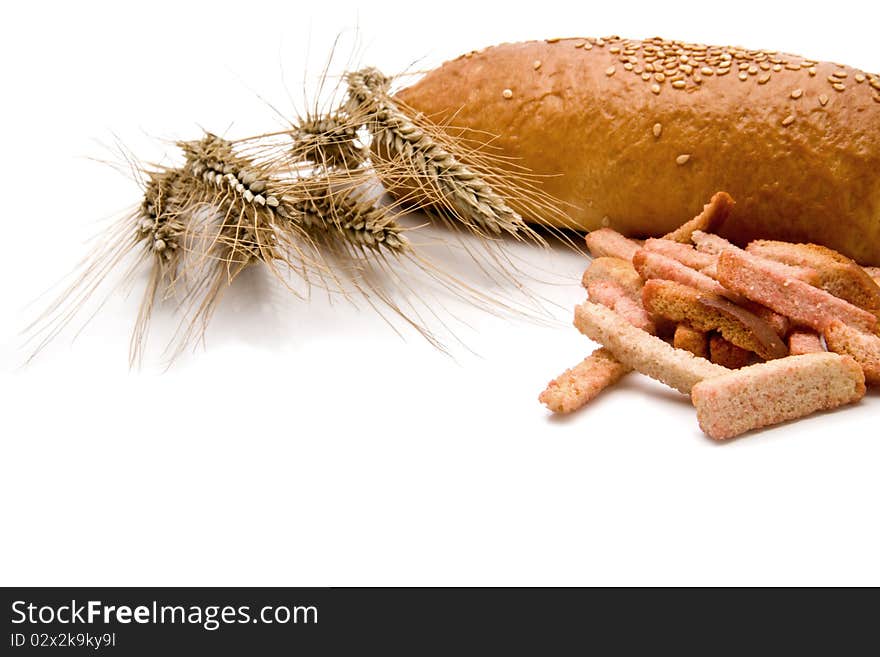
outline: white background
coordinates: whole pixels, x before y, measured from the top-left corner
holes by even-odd
[[[114,159],[105,146],[117,139],[147,162],[172,151],[163,140],[197,137],[202,127],[237,137],[279,126],[269,104],[290,115],[286,86],[296,96],[313,81],[336,33],[361,36],[357,62],[391,70],[434,65],[461,52],[503,40],[588,35],[653,36],[781,49],[880,71],[876,39],[877,9],[863,2],[837,2],[822,13],[804,5],[741,1],[732,6],[685,3],[505,3],[503,11],[472,2],[335,2],[329,3],[260,2],[14,3],[5,8],[0,37],[3,91],[0,164],[4,234],[0,272],[3,305],[0,485],[0,584],[19,585],[880,584],[878,392],[857,406],[718,445],[701,435],[688,400],[634,375],[572,418],[553,419],[535,399],[548,379],[582,358],[592,346],[570,326],[571,308],[585,296],[577,283],[586,260],[564,249],[516,251],[567,284],[533,288],[561,305],[553,325],[459,309],[474,328],[455,331],[474,353],[453,344],[453,358],[439,353],[410,331],[399,338],[370,311],[317,298],[307,304],[279,292],[264,271],[251,271],[229,291],[208,333],[206,348],[183,357],[165,374],[154,350],[142,372],[127,371],[127,344],[141,288],[110,300],[75,342],[71,329],[26,368],[19,331],[47,299],[27,305],[68,272],[85,252],[84,240],[139,197],[137,185],[93,158]]]

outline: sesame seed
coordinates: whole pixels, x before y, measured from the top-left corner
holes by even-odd
[[[771,63],[766,61],[764,61],[760,63],[759,67],[763,70],[768,71],[766,70],[770,70],[771,66]]]
[[[725,75],[729,73],[730,72],[730,68],[722,68],[717,71],[716,75],[719,76]]]
[[[874,94],[873,96],[873,100],[878,103],[880,103],[880,94]]]
[[[785,118],[781,122],[783,126],[788,126],[792,124],[795,120],[795,116],[794,115],[790,115]]]
[[[846,78],[847,76],[847,71],[843,70],[839,71],[835,71],[834,75],[839,78]]]
[[[645,81],[647,81],[651,79],[651,74],[646,72],[641,74],[641,78]]]
[[[846,89],[846,85],[842,83],[836,83],[838,84],[833,84],[832,87],[839,92],[841,92],[845,90]]]
[[[800,64],[789,63],[785,65],[786,69],[795,71],[800,70],[801,67]]]
[[[616,67],[612,65],[612,66],[608,67],[605,72],[606,76],[613,76],[616,70]]]
[[[619,46],[614,46],[608,49],[610,53],[614,54],[620,53],[621,50]]]
[[[659,123],[655,123],[653,126],[652,131],[655,138],[659,138],[661,136],[662,132],[662,125]]]
[[[808,70],[809,75],[812,77],[816,75],[817,73],[817,69],[814,67],[810,67]]]
[[[557,37],[555,38],[550,38],[546,39],[546,42],[550,44],[558,42],[561,39]]]
[[[673,88],[680,89],[682,89],[686,87],[686,82],[683,80],[676,80],[672,82],[672,84]]]
[[[579,48],[583,48],[585,44],[585,42],[581,41],[579,41],[574,44],[574,48],[578,49]]]
[[[583,45],[583,49],[588,51],[591,50],[592,50],[593,46],[591,43],[588,42]]]
[[[869,85],[875,89],[880,90],[880,78],[872,78]]]
[[[797,99],[801,98],[803,94],[803,90],[798,88],[798,89],[793,90],[791,93],[791,98],[796,99]]]
[[[773,71],[775,72],[779,72],[783,69],[782,65],[778,64],[775,64],[772,68]]]
[[[833,84],[838,83],[841,81],[837,78],[836,78],[834,74],[827,76],[828,83],[829,82]]]
[[[542,63],[540,60],[535,60],[533,64],[533,68],[536,70],[537,70],[541,67]]]
[[[503,90],[502,95],[505,99],[510,99],[513,97],[513,93],[511,89],[507,88]]]
[[[628,71],[632,71],[633,69],[633,64],[628,62],[627,62],[623,64],[624,69]]]
[[[828,103],[829,97],[825,94],[820,94],[819,99],[820,105],[824,106]]]
[[[655,94],[659,94],[661,90],[661,88],[659,84],[654,83],[651,87],[651,91]]]
[[[762,75],[757,79],[758,84],[765,84],[770,80],[771,76],[769,73],[766,73]]]
[[[683,64],[679,66],[680,70],[689,75],[693,72],[693,67],[687,64]]]
[[[675,162],[680,166],[685,165],[689,160],[691,156],[690,154],[682,154],[678,156],[677,156]]]
[[[608,227],[610,224],[610,219],[608,216],[604,216],[601,220],[601,225],[604,227]]]
[[[866,81],[866,76],[862,74],[859,73],[854,76],[855,81],[860,84]]]
[[[745,72],[741,72],[738,76],[738,78],[742,81],[746,81],[748,78],[748,74]]]
[[[664,73],[660,72],[659,73],[655,73],[654,78],[656,81],[661,83],[665,81],[666,77]]]
[[[710,67],[706,66],[701,68],[701,72],[703,75],[710,76],[714,74],[714,70]]]
[[[747,70],[749,75],[756,75],[758,71],[758,69],[755,65],[750,65]]]

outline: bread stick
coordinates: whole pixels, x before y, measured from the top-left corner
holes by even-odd
[[[693,388],[691,397],[701,429],[710,437],[717,440],[729,439],[750,430],[768,426],[805,416],[820,410],[829,410],[861,399],[865,393],[864,377],[861,369],[852,358],[831,353],[815,353],[788,357],[746,367],[696,384]]]
[[[602,228],[588,233],[585,237],[585,241],[590,253],[594,257],[614,257],[629,261],[631,260],[634,253],[641,247],[638,243],[609,228]]]
[[[782,262],[786,264],[811,268],[818,272],[818,285],[830,293],[872,313],[876,316],[880,316],[880,288],[866,271],[852,260],[826,247],[813,244],[796,244],[767,240],[757,240],[750,243],[746,249],[750,253]]]
[[[684,323],[679,323],[676,327],[673,339],[673,347],[677,349],[682,349],[691,353],[695,356],[703,358],[707,358],[709,353],[708,346],[708,338],[706,333],[695,329]]]
[[[718,280],[726,287],[791,318],[794,322],[821,332],[835,319],[872,333],[876,331],[877,319],[874,315],[828,293],[796,279],[780,276],[776,268],[770,265],[770,261],[740,250],[726,250],[718,258]]]
[[[694,356],[688,352],[676,349],[662,340],[636,328],[619,315],[603,306],[587,301],[575,309],[575,325],[581,332],[609,349],[618,361],[685,394],[689,394],[694,385],[704,379],[726,373],[728,369]]]
[[[651,238],[645,241],[643,248],[649,251],[655,252],[678,261],[683,264],[691,268],[699,271],[712,266],[716,263],[717,257],[710,254],[699,252],[691,245],[664,239]]]
[[[834,320],[824,330],[824,337],[829,350],[836,353],[849,355],[857,361],[864,372],[866,381],[872,385],[880,385],[880,337],[866,333],[847,325],[839,320]]]
[[[596,350],[575,367],[567,370],[551,381],[539,396],[539,401],[556,413],[570,413],[584,406],[604,390],[613,385],[631,370],[614,358],[609,350],[602,348]]]
[[[825,351],[821,339],[820,335],[813,331],[805,329],[794,329],[788,337],[788,344],[791,355],[801,355],[809,353],[820,353]]]

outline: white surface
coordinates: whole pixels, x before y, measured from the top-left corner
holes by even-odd
[[[688,400],[634,375],[570,419],[552,419],[535,398],[549,378],[580,359],[591,347],[570,325],[570,308],[584,296],[576,282],[586,262],[570,252],[519,251],[571,283],[538,289],[562,304],[555,327],[464,311],[475,328],[458,334],[480,357],[456,347],[454,360],[435,351],[411,331],[401,340],[372,313],[316,299],[309,305],[276,293],[265,274],[250,272],[222,303],[203,350],[183,358],[165,375],[154,365],[129,374],[125,353],[139,293],[114,296],[75,343],[70,330],[28,368],[20,368],[19,331],[38,306],[24,306],[71,268],[99,223],[138,199],[132,182],[86,157],[106,157],[113,135],[146,161],[161,156],[155,139],[194,138],[200,126],[236,136],[274,128],[278,121],[256,94],[289,113],[284,81],[298,95],[304,69],[316,71],[335,33],[358,26],[364,44],[358,60],[393,71],[423,57],[426,67],[466,50],[504,40],[576,34],[651,36],[776,48],[880,70],[875,42],[876,10],[861,2],[836,2],[832,14],[786,4],[739,2],[735,8],[631,2],[596,8],[569,3],[509,3],[503,13],[475,3],[347,3],[338,1],[303,11],[297,3],[69,3],[9,5],[0,29],[3,87],[1,176],[5,227],[2,266],[3,332],[0,584],[342,585],[355,584],[880,584],[878,393],[854,407],[718,445],[701,436]]]

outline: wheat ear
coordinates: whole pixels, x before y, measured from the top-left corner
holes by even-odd
[[[431,195],[441,202],[437,206],[447,208],[450,215],[468,225],[495,235],[505,233],[514,234],[527,229],[522,219],[480,176],[413,121],[411,117],[402,111],[390,96],[391,79],[374,68],[365,68],[346,75],[349,96],[345,109],[350,116],[362,118],[376,142],[374,152],[383,150],[406,167],[407,171],[401,172],[401,177],[409,174],[432,187],[435,193]]]

